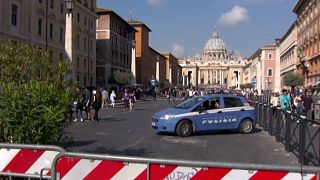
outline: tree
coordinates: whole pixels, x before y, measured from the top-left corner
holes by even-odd
[[[293,87],[298,86],[303,86],[305,82],[303,81],[305,81],[303,76],[302,75],[291,72],[290,72],[286,74],[285,75],[283,79],[284,85],[287,86]]]
[[[112,81],[116,84],[119,84],[117,85],[122,86],[127,85],[131,83],[132,75],[131,73],[127,72],[125,72],[115,71],[109,80],[109,82]]]
[[[64,142],[66,135],[64,131],[65,128],[71,120],[70,111],[70,105],[77,94],[75,90],[76,85],[71,82],[66,82],[64,77],[67,71],[67,65],[63,63],[53,64],[49,63],[48,54],[44,52],[27,45],[15,45],[7,43],[5,44],[0,44],[0,135],[0,142],[28,143],[35,144],[59,144]]]

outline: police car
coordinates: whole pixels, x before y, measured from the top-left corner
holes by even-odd
[[[254,129],[256,122],[256,116],[253,107],[251,107],[245,97],[225,94],[217,94],[213,95],[194,97],[183,102],[173,108],[169,108],[156,113],[152,118],[152,127],[158,131],[156,132],[165,132],[174,133],[180,136],[189,136],[197,132],[204,131],[227,130],[237,130],[243,133],[250,133]]]

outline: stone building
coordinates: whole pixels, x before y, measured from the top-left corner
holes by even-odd
[[[136,55],[135,68],[136,66],[135,72],[133,72],[136,76],[136,83],[145,85],[146,86],[150,85],[151,80],[156,80],[160,83],[166,79],[166,57],[160,53],[149,46],[149,33],[152,30],[143,23],[144,22],[133,20],[129,20],[128,22],[135,30],[135,47]]]
[[[297,64],[297,68],[298,72],[304,75],[305,79],[305,86],[313,85],[320,82],[320,39],[320,2],[317,0],[299,0],[293,10],[297,16],[296,24],[297,28],[297,42],[298,48],[300,52],[298,53],[299,59]]]
[[[135,31],[133,27],[127,23],[127,21],[122,18],[117,14],[113,11],[109,9],[104,9],[98,8],[97,13],[99,16],[96,27],[97,27],[97,63],[97,85],[103,87],[110,88],[109,80],[112,75],[115,71],[127,72],[131,73],[131,65],[133,44]]]
[[[50,61],[56,63],[65,59],[65,20],[66,10],[64,0],[40,0],[34,1],[8,0],[0,0],[0,42],[8,42],[29,44],[43,50],[48,50]]]
[[[296,73],[296,66],[298,63],[298,55],[297,36],[296,26],[294,22],[283,36],[280,41],[280,69],[281,83],[281,87],[283,87],[284,86],[283,81],[284,76],[288,73],[292,72]]]
[[[214,31],[212,36],[205,45],[202,57],[199,55],[192,58],[185,58],[179,60],[179,65],[182,66],[182,75],[183,79],[182,81],[184,86],[207,87],[213,87],[213,86],[225,88],[234,87],[239,87],[243,80],[243,67],[245,66],[245,62],[242,57],[233,53],[228,53],[227,49],[223,40],[219,37],[219,33],[216,31]]]
[[[72,72],[71,78],[79,82],[80,86],[84,87],[89,86],[96,86],[96,21],[97,17],[96,10],[96,0],[76,0],[74,8],[71,14],[66,14],[66,39],[65,48],[67,56]]]

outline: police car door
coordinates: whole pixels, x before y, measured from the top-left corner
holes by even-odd
[[[240,98],[234,97],[223,97],[224,107],[222,111],[223,111],[224,120],[223,121],[223,125],[222,129],[233,129],[238,128],[239,123],[240,119],[239,118],[240,116],[244,111],[243,103]]]
[[[197,125],[196,130],[210,130],[219,129],[219,121],[222,120],[222,115],[219,109],[220,109],[220,97],[216,97],[207,100],[203,102],[201,106],[197,108],[198,113],[196,121],[197,121],[196,124]]]

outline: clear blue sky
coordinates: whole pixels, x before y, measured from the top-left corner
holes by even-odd
[[[144,22],[152,31],[150,34],[150,46],[160,52],[172,52],[177,56],[193,56],[197,54],[202,54],[205,44],[211,36],[215,26],[226,44],[228,51],[234,50],[247,57],[253,54],[256,50],[264,45],[274,43],[275,39],[282,36],[296,19],[296,15],[292,11],[298,0],[97,0],[97,7],[109,8],[125,19],[131,19],[131,11],[134,19]]]

